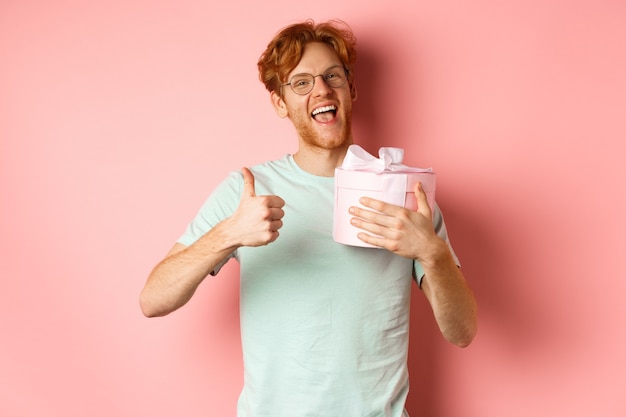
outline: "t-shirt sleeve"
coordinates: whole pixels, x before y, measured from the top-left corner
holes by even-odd
[[[443,215],[438,205],[435,202],[435,207],[433,215],[433,224],[437,235],[447,243],[453,258],[457,266],[460,267],[461,265],[458,258],[455,253],[453,248],[449,240]],[[425,273],[424,272],[422,266],[418,261],[414,261],[414,275],[416,279],[417,284],[421,286],[421,281]]]
[[[232,172],[210,195],[203,204],[197,214],[187,226],[185,231],[176,242],[188,246],[194,243],[217,224],[233,214],[237,207],[239,202],[243,184],[242,176],[240,172]],[[210,275],[216,275],[223,266],[234,256],[234,252],[226,257],[221,263],[216,266]]]

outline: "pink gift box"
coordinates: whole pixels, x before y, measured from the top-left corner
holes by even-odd
[[[333,233],[333,238],[336,242],[352,246],[369,247],[375,247],[360,240],[356,235],[364,231],[351,225],[349,220],[353,217],[348,211],[351,206],[363,207],[371,211],[359,203],[360,198],[366,196],[392,204],[402,206],[415,211],[418,207],[414,193],[415,185],[421,181],[430,207],[434,207],[435,197],[435,186],[436,174],[430,170],[409,167],[396,163],[395,167],[387,168],[382,172],[370,172],[362,170],[345,169],[346,162],[343,167],[335,169],[335,195]],[[360,166],[358,169],[367,169]]]

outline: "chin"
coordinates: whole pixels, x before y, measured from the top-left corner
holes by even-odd
[[[312,137],[300,136],[303,142],[311,147],[322,149],[329,150],[345,147],[351,143],[349,136],[342,136],[338,138],[321,138],[317,137],[313,138]]]
[[[329,150],[345,147],[352,143],[350,124],[347,124],[335,135],[328,134],[322,135],[312,129],[306,128],[298,130],[298,135],[304,143],[317,148]]]

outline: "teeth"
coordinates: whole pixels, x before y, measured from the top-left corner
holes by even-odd
[[[332,105],[328,105],[330,106],[326,106],[315,109],[312,113],[312,116],[314,116],[321,113],[330,111],[334,111],[336,110],[336,106]]]

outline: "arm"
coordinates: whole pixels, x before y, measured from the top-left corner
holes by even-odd
[[[359,238],[367,243],[387,249],[401,256],[419,261],[425,272],[421,287],[432,308],[437,323],[444,337],[450,342],[462,347],[468,346],[475,336],[477,329],[477,305],[473,294],[456,264],[445,241],[437,236],[432,223],[432,212],[420,184],[414,189],[418,207],[417,212],[366,197],[362,198],[360,202],[365,206],[376,211],[353,207],[349,211],[355,216],[351,223],[369,233],[359,233]]]
[[[233,251],[242,246],[259,246],[269,244],[278,238],[282,222],[284,201],[279,196],[257,196],[254,189],[254,177],[248,169],[243,168],[244,183],[242,196],[239,206],[232,216],[227,218],[208,231],[194,243],[187,247],[177,242],[166,256],[152,271],[140,295],[140,304],[143,314],[149,317],[164,316],[183,306],[191,299],[197,288],[207,275]]]
[[[460,270],[454,262],[446,243],[441,238],[440,251],[430,259],[420,261],[425,272],[421,284],[421,288],[432,307],[435,318],[443,335],[448,341],[461,347],[466,347],[471,343],[477,333],[477,305],[473,294]]]
[[[228,222],[224,220],[205,234],[193,244],[187,247],[180,243],[176,243],[166,256],[152,271],[140,295],[140,306],[145,316],[150,317],[164,316],[176,310],[186,304],[191,298],[200,284],[209,273],[237,247],[235,244],[229,244],[225,229],[228,229]]]

